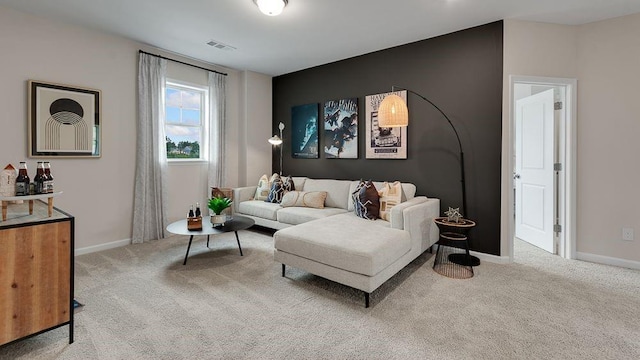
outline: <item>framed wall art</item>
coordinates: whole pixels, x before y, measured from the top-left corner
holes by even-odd
[[[394,94],[400,97],[406,102],[407,100],[407,90],[371,95],[365,97],[366,125],[366,159],[407,159],[407,127],[389,128],[382,128],[378,126],[378,121],[377,117],[379,105],[386,96]]]
[[[31,80],[28,84],[28,144],[30,157],[72,157],[95,158],[101,156],[101,116],[100,112],[101,100],[101,92],[97,90]]]
[[[292,107],[292,158],[311,158],[315,159],[319,158],[318,145],[318,103],[301,105]]]
[[[334,100],[325,102],[323,114],[324,118],[324,148],[325,158],[358,159],[358,98],[346,98],[348,99]]]

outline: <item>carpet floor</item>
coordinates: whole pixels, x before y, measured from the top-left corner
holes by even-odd
[[[282,279],[280,264],[274,262],[271,233],[257,229],[239,232],[244,255],[240,257],[233,233],[213,237],[208,250],[205,238],[195,238],[187,265],[182,265],[189,237],[181,236],[84,255],[76,256],[76,299],[85,305],[75,316],[75,343],[68,345],[68,327],[63,327],[0,348],[0,359],[510,359],[640,359],[640,271],[565,259],[551,255],[520,241],[516,242],[516,262],[509,264],[484,263],[475,269],[475,277],[464,280],[451,279],[433,272],[433,254],[425,253],[371,294],[371,308],[364,308],[364,293],[293,268],[287,268],[287,276]]]

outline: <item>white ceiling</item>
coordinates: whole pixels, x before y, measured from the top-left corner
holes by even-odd
[[[272,75],[279,75],[487,23],[503,19],[516,19],[574,25],[640,12],[640,0],[291,0],[280,16],[270,17],[263,15],[251,0],[0,0],[1,5],[60,21],[86,26],[130,38],[163,49],[210,63],[241,70],[249,70]],[[212,39],[235,47],[234,51],[219,50],[206,44]]]

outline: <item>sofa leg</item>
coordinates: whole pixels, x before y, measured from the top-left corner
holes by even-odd
[[[369,308],[370,297],[370,293],[366,292],[364,293],[365,295],[365,307],[368,308]]]
[[[282,277],[285,277],[285,264],[282,264]]]

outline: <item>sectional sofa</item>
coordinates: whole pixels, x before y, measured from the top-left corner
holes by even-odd
[[[433,221],[440,213],[440,199],[415,196],[416,186],[409,183],[402,183],[402,202],[391,208],[389,220],[368,220],[356,216],[351,195],[356,189],[359,181],[294,177],[295,190],[307,192],[326,192],[325,207],[321,208],[298,206],[284,207],[279,204],[254,199],[257,186],[253,186],[234,189],[234,212],[254,219],[257,225],[278,230],[274,234],[274,260],[282,264],[282,276],[285,276],[285,265],[292,266],[345,285],[362,290],[365,294],[365,306],[369,307],[369,294],[429,248],[438,240],[438,230]],[[382,183],[374,183],[377,189],[381,188]]]

